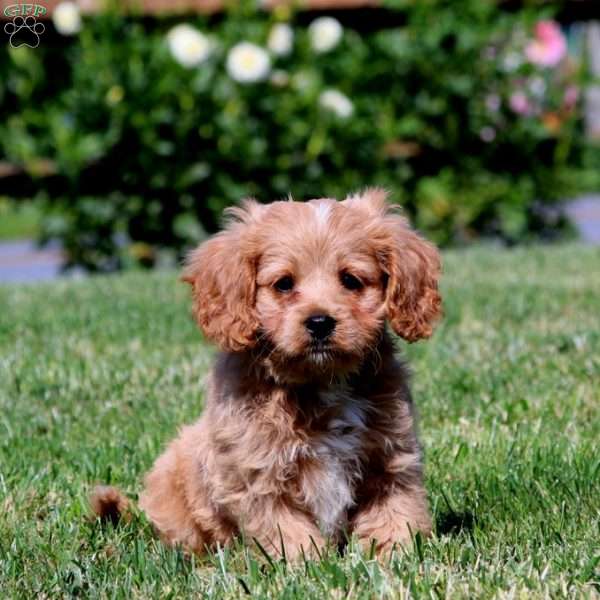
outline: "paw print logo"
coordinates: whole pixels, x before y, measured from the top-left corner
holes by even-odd
[[[40,40],[40,35],[45,31],[45,27],[43,23],[37,21],[34,16],[30,15],[26,17],[20,16],[15,16],[11,22],[5,23],[4,30],[9,36],[9,42],[12,47],[17,48],[23,46],[27,46],[31,48],[35,48],[39,46]]]

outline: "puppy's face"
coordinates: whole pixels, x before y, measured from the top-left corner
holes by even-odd
[[[273,205],[263,216],[259,236],[261,250],[256,269],[256,310],[261,333],[271,346],[270,360],[285,370],[339,372],[355,368],[378,340],[384,324],[386,277],[377,258],[377,249],[369,235],[365,232],[360,213],[332,200],[324,199],[303,203],[282,202]]]
[[[196,317],[205,334],[227,351],[241,351],[253,348],[283,378],[299,380],[321,375],[343,374],[357,369],[379,340],[387,319],[398,334],[411,341],[430,335],[432,326],[440,311],[440,300],[437,290],[439,259],[435,249],[410,230],[405,220],[390,211],[382,191],[372,190],[340,202],[329,199],[313,200],[307,203],[284,202],[262,205],[252,202],[231,211],[235,219],[225,231],[203,245],[191,255],[184,277],[193,284]]]

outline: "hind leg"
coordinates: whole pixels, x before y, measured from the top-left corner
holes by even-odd
[[[145,479],[145,488],[140,498],[140,506],[150,520],[164,542],[173,546],[179,545],[189,551],[200,554],[216,543],[226,544],[235,533],[230,523],[220,516],[212,505],[200,479],[200,466],[191,450],[198,447],[194,442],[195,427],[188,427],[183,430],[179,438],[175,440],[157,460]]]

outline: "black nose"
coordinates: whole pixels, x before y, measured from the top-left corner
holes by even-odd
[[[305,320],[305,326],[313,338],[320,341],[324,340],[331,335],[335,327],[336,323],[335,319],[334,319],[328,315],[314,315]]]

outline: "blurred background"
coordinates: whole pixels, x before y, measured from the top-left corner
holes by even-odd
[[[223,209],[251,195],[262,201],[285,198],[338,197],[371,184],[388,187],[419,229],[442,246],[460,246],[483,240],[505,245],[581,237],[600,243],[600,9],[596,0],[559,2],[483,0],[306,0],[301,3],[271,1],[167,0],[57,2],[2,0],[0,7],[0,281],[51,278],[62,272],[78,273],[176,265],[186,251],[218,228]]]

